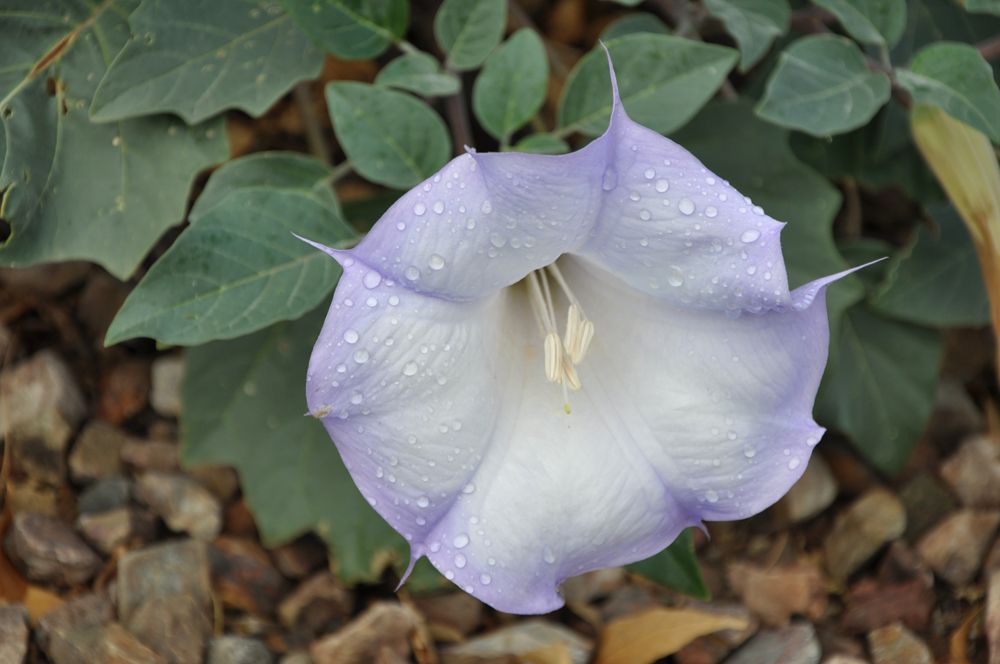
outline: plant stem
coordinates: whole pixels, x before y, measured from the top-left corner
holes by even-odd
[[[473,147],[469,116],[464,94],[464,89],[460,89],[457,93],[445,98],[445,110],[452,132],[455,154],[459,155],[463,153],[465,146]]]
[[[331,163],[331,156],[329,148],[324,137],[319,118],[315,111],[310,90],[309,83],[304,82],[294,86],[293,95],[305,128],[306,139],[311,153],[326,164]]]
[[[526,11],[520,6],[516,0],[511,0],[508,5],[510,17],[511,27],[515,30],[526,27],[535,31],[542,38],[553,74],[558,80],[565,80],[571,68],[570,64],[565,61],[560,53],[538,28]]]

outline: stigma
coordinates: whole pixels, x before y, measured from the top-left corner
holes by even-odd
[[[543,268],[531,272],[526,278],[529,298],[534,316],[544,339],[544,371],[547,381],[562,386],[563,400],[563,410],[567,415],[571,413],[569,391],[579,391],[581,384],[576,368],[585,358],[594,334],[594,324],[587,318],[579,301],[572,292],[558,267],[554,263]],[[560,335],[550,280],[560,289],[569,305],[567,311],[563,334]]]

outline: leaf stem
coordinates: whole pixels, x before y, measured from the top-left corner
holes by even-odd
[[[295,86],[293,90],[293,96],[303,122],[307,143],[311,153],[326,164],[331,164],[331,153],[325,139],[318,115],[312,102],[311,90],[308,82],[303,82]]]
[[[353,171],[353,165],[350,161],[345,159],[346,160],[333,167],[330,174],[326,179],[329,184],[334,184]]]
[[[400,39],[395,42],[395,46],[402,52],[406,54],[415,54],[420,52],[418,48],[408,41],[404,39]]]
[[[1000,36],[996,36],[977,45],[977,48],[982,56],[988,61],[1000,58]]]
[[[464,94],[464,89],[460,88],[458,92],[445,98],[445,110],[452,132],[454,144],[453,148],[456,155],[462,154],[465,146],[473,147],[473,143],[467,106]]]

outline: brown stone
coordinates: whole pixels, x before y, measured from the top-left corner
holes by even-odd
[[[85,279],[91,268],[91,264],[84,261],[61,261],[63,262],[37,264],[32,266],[13,268],[0,268],[0,281],[4,287],[16,292],[55,297],[79,284]]]
[[[155,535],[156,527],[155,518],[147,512],[129,507],[122,507],[99,513],[83,514],[78,518],[77,527],[87,540],[102,553],[109,554],[117,547],[126,544],[152,540]]]
[[[98,348],[102,347],[108,327],[123,303],[129,292],[127,286],[120,281],[103,272],[96,271],[91,274],[77,300],[76,309],[76,315],[83,323],[90,337]]]
[[[0,605],[0,664],[22,664],[27,656],[29,631],[28,624],[28,612],[24,606],[17,604]]]
[[[68,525],[58,519],[38,513],[24,512],[15,515],[5,542],[5,550],[12,561],[30,581],[66,586],[85,583],[95,574],[101,564],[101,560]]]
[[[906,529],[903,535],[907,541],[914,542],[923,535],[958,506],[956,499],[946,486],[935,477],[922,472],[906,483],[900,491],[899,496],[906,512]]]
[[[992,571],[988,578],[984,629],[987,638],[989,650],[989,664],[1000,664],[1000,571]]]
[[[215,589],[225,605],[260,615],[268,615],[274,612],[278,603],[288,590],[287,582],[272,564],[266,552],[253,541],[228,537],[219,537],[210,548],[210,560]]]
[[[134,611],[149,598],[166,596],[185,595],[192,597],[207,614],[210,610],[212,598],[208,552],[205,543],[193,540],[180,540],[126,553],[119,562],[117,592],[119,617],[127,626]]]
[[[311,654],[316,664],[368,664],[384,658],[387,662],[394,655],[403,662],[410,652],[409,638],[420,624],[420,616],[412,609],[392,602],[379,602],[374,604],[352,622],[340,630],[315,642],[311,647]]]
[[[744,605],[768,625],[781,627],[787,625],[792,615],[803,615],[814,620],[821,618],[827,608],[826,582],[820,570],[810,564],[804,562],[764,568],[742,562],[735,562],[728,567],[729,586],[742,598]]]
[[[126,433],[105,422],[96,420],[87,424],[78,436],[69,457],[69,465],[72,478],[77,482],[84,483],[122,474],[122,466],[120,455],[121,448],[131,439]]]
[[[182,405],[181,400],[180,389],[184,371],[184,360],[179,354],[158,357],[152,364],[151,373],[152,386],[150,400],[153,409],[159,414],[170,417],[176,417],[180,415]]]
[[[804,473],[775,507],[776,512],[784,522],[792,524],[806,521],[819,514],[832,504],[837,495],[838,489],[836,480],[828,465],[820,455],[812,454]]]
[[[290,629],[302,630],[308,633],[317,634],[327,631],[333,626],[338,625],[350,615],[353,605],[353,595],[345,589],[342,583],[328,570],[319,572],[302,583],[282,601],[278,609],[278,616],[282,623]]]
[[[969,507],[988,508],[1000,508],[1000,445],[989,435],[980,435],[967,440],[956,453],[945,461],[941,467],[941,474],[961,500],[963,504]]]
[[[478,599],[464,592],[453,592],[441,595],[420,597],[414,599],[415,607],[423,616],[433,633],[437,634],[443,631],[449,631],[461,640],[479,627],[482,621],[484,606]]]
[[[187,594],[154,596],[146,601],[133,611],[126,625],[129,631],[172,664],[201,664],[205,645],[212,632],[212,625],[209,615],[195,598]]]
[[[154,440],[150,441],[131,440],[124,445],[121,450],[121,459],[127,465],[138,470],[147,471],[171,472],[179,469],[179,454],[176,442]]]
[[[688,606],[700,611],[734,617],[746,624],[746,629],[726,629],[697,638],[675,654],[674,658],[678,664],[719,664],[731,653],[756,634],[760,627],[760,623],[747,608],[740,604],[710,603],[691,602]]]
[[[192,479],[184,475],[153,472],[147,472],[136,481],[135,496],[147,505],[164,520],[168,527],[176,532],[185,532],[198,539],[213,540],[222,529],[222,509],[220,503],[208,490]]]
[[[226,635],[212,639],[208,648],[206,664],[271,664],[272,660],[271,654],[262,642],[256,639],[235,635]]]
[[[117,623],[111,623],[103,628],[101,636],[100,650],[102,656],[96,660],[106,664],[164,664],[165,660],[136,638],[133,634]]]
[[[733,656],[726,660],[726,664],[762,664],[767,663],[798,664],[818,664],[821,656],[821,647],[814,628],[810,623],[795,622],[786,627],[780,629],[762,630],[737,651]]]
[[[972,581],[978,572],[984,555],[1000,522],[1000,512],[962,509],[945,519],[922,538],[917,547],[918,553],[937,575],[953,585],[963,585]]]
[[[326,547],[314,536],[306,535],[283,545],[278,546],[271,549],[272,560],[284,576],[294,579],[302,579],[323,566],[327,560],[327,554]]]
[[[102,627],[113,620],[113,609],[110,599],[102,593],[89,593],[75,598],[44,615],[39,621],[35,634],[38,644],[51,660],[57,664],[74,664],[80,662],[99,661],[96,654]]]
[[[865,493],[838,515],[824,542],[824,551],[827,569],[835,579],[845,579],[871,558],[887,543],[901,536],[906,528],[906,517],[903,505],[897,497],[885,489],[877,488]]]
[[[142,360],[130,359],[104,368],[100,379],[97,415],[103,420],[117,426],[143,410],[147,405],[150,386],[150,373],[149,364]]]
[[[921,631],[927,626],[935,600],[932,590],[924,580],[916,579],[900,583],[880,584],[870,578],[857,583],[844,598],[845,608],[841,621],[842,628],[851,633],[862,634],[895,622],[901,622],[911,629]]]
[[[78,386],[65,363],[52,351],[44,350],[0,374],[0,420],[4,423],[6,444],[10,446],[11,480],[17,483],[27,478],[53,486],[59,486],[66,478],[66,449],[74,431],[86,414],[86,404]]]
[[[232,467],[216,465],[202,465],[184,469],[185,473],[197,481],[216,497],[223,504],[230,502],[239,493],[239,480],[236,472]]]
[[[869,647],[874,664],[934,664],[934,659],[927,645],[900,623],[896,623],[874,630],[868,634]]]

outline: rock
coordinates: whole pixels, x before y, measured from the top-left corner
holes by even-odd
[[[982,412],[960,381],[943,377],[938,384],[933,411],[927,425],[925,437],[934,442],[939,449],[950,448],[954,443],[985,429],[985,424]]]
[[[927,645],[905,627],[898,623],[890,625],[874,630],[868,634],[869,647],[874,664],[934,664],[934,659]]]
[[[184,366],[183,358],[178,354],[158,357],[153,363],[151,369],[151,378],[152,386],[150,399],[153,409],[159,414],[170,417],[176,417],[180,415],[182,406],[181,401],[180,389],[183,378]]]
[[[21,664],[25,661],[28,650],[28,638],[29,634],[27,609],[23,605],[17,604],[0,605],[0,664]]]
[[[145,360],[128,359],[121,362],[107,366],[102,372],[100,379],[97,411],[100,418],[114,425],[118,425],[143,410],[148,402],[150,387],[150,366]]]
[[[120,619],[127,625],[134,611],[148,598],[179,595],[192,596],[206,612],[210,609],[212,601],[209,560],[206,544],[193,540],[181,540],[157,545],[123,555],[119,563],[117,582],[117,606]]]
[[[677,664],[719,664],[732,652],[753,636],[759,629],[759,622],[746,607],[739,604],[729,604],[713,603],[709,604],[691,603],[692,607],[706,612],[731,616],[745,623],[747,627],[741,630],[727,629],[700,637],[689,643],[674,655]]]
[[[59,517],[73,513],[72,504],[73,496],[66,486],[55,487],[24,478],[16,479],[12,478],[8,480],[4,497],[5,507],[9,507],[12,513],[33,512],[55,517]]]
[[[301,630],[313,634],[319,634],[329,630],[350,616],[353,606],[353,596],[329,570],[324,570],[305,581],[282,601],[278,609],[278,616],[282,624],[291,629]]]
[[[77,318],[82,321],[90,337],[98,348],[103,347],[103,340],[112,320],[128,295],[128,288],[121,282],[106,273],[95,271],[87,281],[77,301],[75,309]]]
[[[271,563],[266,551],[253,541],[227,537],[219,537],[210,548],[210,561],[214,586],[223,603],[228,606],[244,610],[257,615],[269,615],[274,613],[278,603],[288,590],[286,581]]]
[[[589,660],[593,645],[591,641],[564,626],[541,619],[527,619],[488,633],[465,642],[442,650],[441,655],[442,664],[470,664],[495,661],[505,656],[522,656],[558,644],[563,644],[569,653],[569,661],[575,664],[586,664]]]
[[[283,545],[278,546],[270,550],[273,561],[282,574],[292,579],[301,579],[323,566],[327,560],[326,547],[312,535],[306,535]]]
[[[193,596],[185,594],[155,596],[149,599],[133,611],[125,626],[144,643],[173,664],[201,664],[205,645],[212,632],[212,623],[208,613]]]
[[[256,639],[240,636],[226,635],[214,638],[209,644],[206,664],[271,664],[273,659],[270,653],[263,643]]]
[[[170,529],[176,532],[185,532],[198,539],[213,540],[222,529],[222,508],[218,501],[210,492],[195,481],[185,475],[148,472],[140,477],[137,482],[135,492],[137,498],[149,506],[155,513],[161,517]]]
[[[844,630],[852,633],[863,634],[892,623],[901,622],[910,628],[919,631],[925,629],[928,624],[935,600],[932,589],[924,580],[914,579],[900,583],[881,584],[871,579],[866,579],[855,585],[844,597],[845,609],[840,623]]]
[[[153,540],[156,530],[156,522],[154,517],[147,512],[128,507],[122,507],[99,513],[81,514],[77,521],[77,528],[92,545],[104,554],[111,554],[116,547],[140,540],[145,541]]]
[[[203,465],[184,469],[185,473],[197,481],[210,492],[222,503],[228,503],[233,500],[239,491],[239,480],[236,472],[232,467],[216,465]]]
[[[89,661],[100,662],[107,664],[165,664],[165,660],[149,648],[118,623],[112,623],[103,627],[100,638],[99,656]]]
[[[88,514],[99,513],[128,506],[132,491],[132,482],[126,478],[117,476],[98,480],[82,492],[78,500],[78,508],[81,514]]]
[[[1000,664],[1000,571],[992,571],[988,578],[984,629],[987,638],[989,650],[989,664]]]
[[[11,478],[15,482],[27,478],[52,486],[60,486],[66,477],[66,449],[74,431],[86,414],[86,404],[78,386],[64,362],[51,351],[44,350],[0,374],[0,419],[4,422],[6,444],[10,446]]]
[[[806,521],[819,514],[833,503],[838,491],[837,482],[825,460],[817,454],[812,454],[804,473],[775,507],[777,513],[784,523],[794,524]]]
[[[441,641],[459,642],[479,627],[482,621],[483,611],[483,604],[473,596],[463,592],[455,592],[442,595],[419,597],[414,599],[415,608],[422,614],[436,640]]]
[[[816,621],[823,616],[827,606],[826,582],[819,569],[810,564],[802,562],[789,565],[764,568],[737,561],[728,567],[728,577],[730,586],[742,599],[745,606],[766,624],[779,627],[786,626],[793,615],[803,615]]]
[[[315,664],[367,664],[384,660],[392,662],[394,656],[403,662],[410,652],[409,638],[420,624],[420,616],[413,610],[405,606],[390,602],[377,602],[344,628],[313,643],[310,650]]]
[[[906,483],[900,492],[900,499],[905,507],[907,524],[904,536],[910,543],[918,539],[943,518],[952,512],[958,505],[953,495],[937,478],[922,472]]]
[[[761,664],[765,663],[798,664],[819,664],[821,656],[821,648],[812,624],[797,621],[782,629],[763,630],[751,639],[731,657],[726,660],[726,664]]]
[[[871,558],[885,544],[901,536],[906,528],[906,517],[903,505],[897,497],[885,489],[877,488],[865,493],[838,515],[824,542],[824,551],[827,569],[835,579],[845,579]]]
[[[1000,446],[989,435],[980,435],[967,440],[954,455],[947,459],[941,466],[941,474],[964,505],[969,507],[990,508],[1000,507]]]
[[[0,282],[7,288],[13,291],[51,297],[57,296],[81,283],[86,277],[91,267],[89,263],[82,261],[64,261],[14,268],[0,268]]]
[[[131,440],[124,445],[121,450],[121,460],[129,466],[141,471],[151,471],[170,472],[178,470],[180,466],[178,448],[176,442],[158,441],[147,441]]]
[[[75,598],[47,613],[39,621],[34,635],[40,647],[55,664],[75,664],[79,662],[100,661],[96,655],[102,628],[113,620],[113,609],[110,599],[102,593],[89,593]]]
[[[95,574],[101,565],[101,560],[70,527],[58,519],[38,513],[24,512],[15,515],[5,542],[5,551],[25,577],[35,582],[65,586],[83,584]]]
[[[87,424],[78,437],[69,457],[69,465],[72,478],[79,483],[87,483],[99,479],[120,475],[123,471],[120,456],[121,447],[131,439],[126,433],[102,421],[96,420]]]
[[[973,580],[977,573],[987,548],[993,540],[993,535],[1000,524],[1000,512],[963,509],[951,515],[926,534],[920,541],[917,547],[918,553],[937,575],[953,585],[964,585]]]
[[[227,506],[225,512],[225,524],[224,529],[227,534],[252,539],[258,538],[258,532],[253,514],[246,502],[245,498],[240,498]]]
[[[305,652],[294,652],[287,654],[280,659],[280,664],[315,664],[309,654]]]

